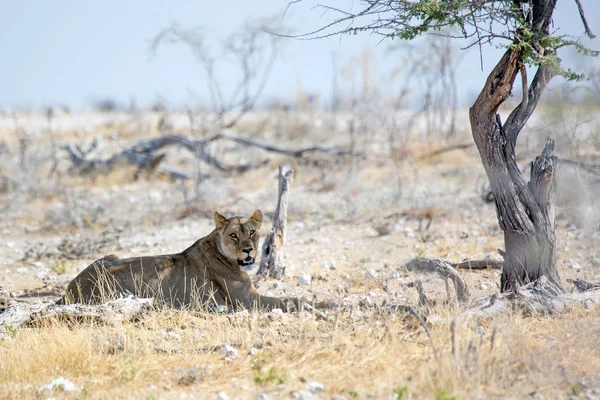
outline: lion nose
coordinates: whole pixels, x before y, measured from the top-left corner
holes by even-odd
[[[248,254],[250,254],[252,251],[254,249],[249,247],[247,248],[242,249],[242,251]]]

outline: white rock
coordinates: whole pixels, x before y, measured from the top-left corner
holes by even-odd
[[[370,269],[369,271],[368,269],[368,273],[371,278],[376,278],[378,274],[377,273],[374,269]]]
[[[270,313],[275,314],[279,316],[283,316],[284,314],[283,310],[279,308],[275,308],[270,311],[272,312]]]
[[[303,274],[298,281],[298,285],[311,285],[312,279],[311,275],[307,274]]]
[[[220,313],[227,313],[228,311],[228,307],[224,305],[219,305],[215,307],[215,312]]]
[[[269,398],[265,393],[261,393],[256,396],[256,400],[269,400]]]
[[[569,260],[568,263],[568,267],[571,268],[576,269],[580,269],[582,268],[580,264],[573,260]]]
[[[318,382],[314,381],[310,381],[307,385],[307,388],[310,392],[315,393],[319,392],[324,390],[324,385]]]
[[[43,386],[38,389],[38,393],[53,392],[68,392],[79,391],[76,385],[72,382],[62,377],[54,378],[49,384]]]
[[[300,400],[306,400],[315,398],[317,396],[314,396],[312,392],[306,390],[302,390],[302,391],[295,392],[293,393],[293,397]]]
[[[250,347],[249,354],[251,355],[255,355],[259,353],[260,351],[256,348],[252,347],[251,349]]]
[[[476,243],[479,244],[484,244],[488,241],[487,240],[485,237],[481,236],[480,236],[476,238]]]
[[[223,344],[222,351],[223,355],[227,357],[234,358],[237,356],[237,350],[231,346],[227,344],[225,344],[224,346]]]
[[[217,398],[220,400],[229,400],[229,399],[228,395],[224,392],[220,392],[217,394]]]

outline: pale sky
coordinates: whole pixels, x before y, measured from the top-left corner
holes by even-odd
[[[286,15],[281,18],[288,1],[268,0],[195,1],[187,0],[106,0],[100,1],[54,0],[21,0],[2,3],[0,11],[0,108],[33,108],[54,105],[65,105],[73,109],[82,109],[101,99],[110,98],[126,106],[132,96],[141,107],[164,98],[171,107],[186,107],[208,102],[205,81],[199,66],[188,49],[182,46],[163,46],[155,57],[150,50],[151,39],[162,29],[175,22],[185,28],[201,27],[207,36],[217,38],[226,36],[247,21],[273,16],[285,27],[301,32],[331,21],[332,16],[311,8],[317,1],[309,0],[293,5]],[[337,54],[339,65],[351,65],[353,58],[367,46],[375,47],[378,66],[374,74],[393,68],[401,55],[389,53],[387,41],[378,45],[380,38],[364,34],[358,36],[307,41],[284,39],[281,43],[282,49],[262,98],[264,102],[275,98],[293,100],[298,86],[312,93],[320,93],[325,103],[329,102],[332,83],[331,53]],[[498,57],[498,50],[487,47],[484,51],[485,71],[480,71],[479,56],[475,49],[464,56],[457,74],[462,103],[470,102]],[[581,36],[583,32],[574,0],[559,0],[554,27],[566,34]],[[600,36],[600,0],[581,0],[593,32]],[[227,86],[230,72],[225,64],[218,74]],[[600,49],[600,38],[587,42],[592,48]],[[337,0],[339,5],[352,6],[354,0]],[[589,61],[599,66],[599,60]]]

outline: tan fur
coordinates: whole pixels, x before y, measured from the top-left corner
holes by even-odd
[[[250,218],[236,217],[226,218],[216,212],[214,217],[216,228],[207,236],[200,239],[184,251],[176,254],[120,259],[111,255],[95,261],[69,283],[65,296],[58,303],[100,303],[125,293],[130,293],[140,297],[154,297],[174,307],[206,306],[212,309],[216,306],[231,306],[235,309],[242,307],[248,309],[257,307],[264,309],[280,308],[284,310],[291,308],[299,309],[299,300],[295,298],[276,298],[259,295],[246,272],[241,269],[241,265],[253,263],[257,252],[262,215],[258,209]]]

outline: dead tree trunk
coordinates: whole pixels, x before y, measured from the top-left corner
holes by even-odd
[[[516,44],[509,48],[490,74],[479,96],[470,110],[470,121],[473,135],[494,196],[499,226],[504,231],[505,247],[501,287],[502,291],[510,290],[515,283],[522,284],[536,280],[545,275],[558,293],[564,290],[555,265],[555,218],[554,214],[556,157],[553,156],[554,142],[549,139],[542,153],[533,164],[529,183],[525,180],[516,163],[515,148],[518,135],[533,112],[543,91],[554,74],[551,68],[543,63],[539,65],[530,87],[523,61],[523,47]],[[532,28],[543,36],[547,35],[556,0],[534,0]],[[497,112],[499,107],[510,94],[516,77],[520,72],[523,94],[521,102],[511,113],[503,126]],[[548,54],[554,50],[547,49]]]
[[[280,165],[279,170],[279,180],[278,203],[274,214],[273,223],[273,227],[263,243],[261,261],[257,275],[265,278],[269,276],[278,279],[284,276],[285,270],[280,261],[283,257],[283,247],[285,243],[287,227],[287,206],[289,185],[293,176],[293,171],[289,165]]]

